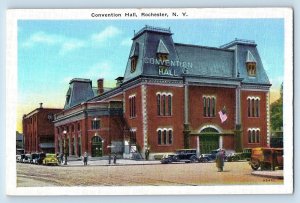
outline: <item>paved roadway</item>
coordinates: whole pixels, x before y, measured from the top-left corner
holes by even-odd
[[[102,164],[94,164],[98,162],[89,162],[89,166],[82,166],[82,162],[78,162],[78,165],[73,162],[68,167],[58,166],[41,166],[17,163],[17,186],[22,187],[65,186],[132,186],[149,185],[153,186],[162,185],[168,186],[193,185],[220,185],[249,184],[253,185],[260,184],[283,184],[283,180],[270,178],[260,177],[251,175],[252,170],[247,162],[225,162],[224,172],[218,172],[214,163],[189,163],[167,164],[160,164],[157,162],[133,162],[136,163],[127,165],[120,162],[116,165],[107,165],[107,160]]]

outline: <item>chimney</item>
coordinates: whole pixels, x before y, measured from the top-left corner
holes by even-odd
[[[40,108],[43,108],[43,103],[40,103]]]
[[[102,95],[104,91],[103,82],[104,84],[104,79],[102,78],[101,78],[97,80],[98,91],[97,91],[100,96],[101,93]]]

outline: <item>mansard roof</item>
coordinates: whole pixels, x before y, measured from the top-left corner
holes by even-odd
[[[181,77],[187,74],[202,77],[212,77],[237,78],[242,80],[242,83],[252,83],[266,85],[271,85],[260,58],[255,41],[250,40],[236,39],[220,47],[210,47],[178,43],[174,43],[170,29],[150,27],[151,26],[146,26],[134,35],[132,49],[131,47],[130,55],[136,50],[136,43],[139,44],[138,58],[136,68],[134,72],[131,71],[130,57],[127,64],[124,76],[124,82],[128,81],[139,76],[159,76],[159,67],[163,64],[157,57],[157,53],[168,53],[168,58],[169,68],[176,73],[173,77]],[[257,71],[255,77],[248,76],[246,65],[247,62],[256,62]]]
[[[65,104],[64,109],[67,109],[87,100],[95,96],[95,95],[92,88],[92,81],[88,79],[79,78],[75,78],[70,81],[70,83],[69,88],[66,95],[66,100]]]

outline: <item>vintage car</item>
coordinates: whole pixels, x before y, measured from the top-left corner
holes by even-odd
[[[23,156],[22,163],[30,163],[31,158],[31,154],[26,154]]]
[[[32,153],[30,157],[30,161],[28,161],[32,164],[35,164],[35,161],[38,155],[38,153]]]
[[[46,154],[44,153],[38,153],[34,156],[33,163],[34,164],[38,164],[39,165],[43,164],[43,160],[46,156]]]
[[[59,165],[59,164],[56,154],[46,154],[45,158],[43,160],[43,165]]]
[[[175,155],[174,153],[167,153],[169,154],[164,154],[161,160],[161,163],[164,164],[172,163],[174,161],[173,158]]]
[[[250,165],[253,170],[258,170],[260,167],[261,169],[262,170],[275,170],[276,167],[281,168],[283,168],[283,149],[281,148],[254,148],[252,149],[251,158],[249,162]]]
[[[165,163],[180,162],[191,163],[198,162],[198,159],[196,153],[196,149],[178,149],[180,150],[176,150],[175,153],[167,154],[164,155],[161,161],[161,163]]]
[[[251,158],[252,148],[244,148],[241,155],[241,159],[249,161]]]

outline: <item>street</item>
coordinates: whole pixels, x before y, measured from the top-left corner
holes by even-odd
[[[272,184],[283,184],[283,180],[277,179],[260,177],[251,175],[252,170],[247,162],[225,162],[224,172],[218,172],[215,163],[187,163],[173,164],[123,165],[108,165],[98,166],[88,163],[91,165],[85,166],[46,166],[27,164],[17,163],[17,187],[32,187],[55,186],[139,186],[143,185],[158,186],[182,186],[186,185],[190,186],[197,185],[245,185],[249,184],[253,185]]]

